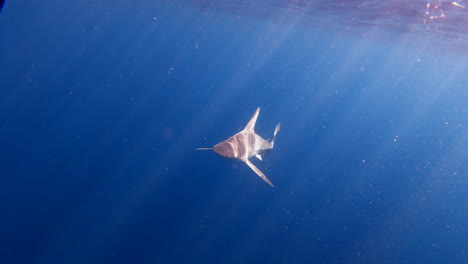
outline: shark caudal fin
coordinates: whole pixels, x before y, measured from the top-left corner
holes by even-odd
[[[274,145],[274,141],[277,134],[280,130],[281,126],[281,121],[280,124],[279,122],[275,128],[274,133],[274,135],[272,141],[269,143],[271,143],[271,147],[272,149]]]

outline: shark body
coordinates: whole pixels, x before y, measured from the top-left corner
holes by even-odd
[[[254,129],[260,111],[260,107],[258,107],[244,129],[225,140],[217,144],[212,148],[199,148],[196,150],[212,150],[219,155],[225,157],[236,159],[241,161],[248,165],[254,172],[272,187],[273,185],[263,172],[258,169],[249,159],[254,156],[262,161],[262,157],[260,154],[265,151],[272,149],[274,146],[274,141],[276,136],[280,129],[281,123],[278,123],[274,131],[274,135],[272,140],[268,141],[255,133]]]

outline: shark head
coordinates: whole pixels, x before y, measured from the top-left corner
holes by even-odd
[[[233,147],[229,142],[224,141],[217,144],[213,147],[213,151],[219,155],[225,157],[231,158],[235,158],[235,155]]]

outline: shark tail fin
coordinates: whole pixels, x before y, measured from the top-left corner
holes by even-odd
[[[194,150],[211,150],[214,148],[197,148]]]
[[[273,138],[271,142],[271,147],[272,149],[274,145],[274,141],[277,134],[280,130],[281,126],[281,122],[277,124],[275,128]]]

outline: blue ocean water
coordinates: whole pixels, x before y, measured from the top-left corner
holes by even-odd
[[[0,263],[466,263],[468,259],[468,181],[467,177],[468,75],[464,2],[422,1],[279,1],[205,1],[201,0],[147,1],[6,1],[0,15]],[[242,129],[257,107],[262,107],[255,132],[269,139],[277,122],[283,122],[274,147],[263,161],[252,160],[276,186],[271,188],[242,163],[221,158],[214,153],[193,150],[199,147],[210,147]]]

